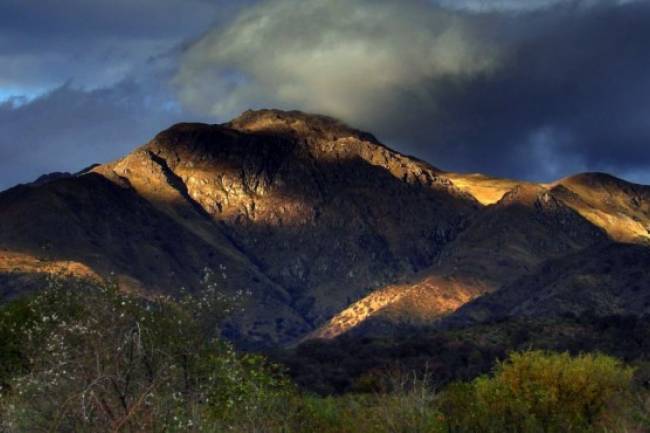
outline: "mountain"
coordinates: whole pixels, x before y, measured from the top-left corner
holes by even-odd
[[[346,333],[381,333],[402,325],[429,326],[462,314],[473,318],[514,312],[530,294],[546,291],[555,299],[573,291],[572,259],[599,270],[608,257],[607,248],[634,248],[642,265],[650,244],[650,189],[602,174],[584,174],[543,185],[478,175],[450,173],[389,149],[369,133],[358,131],[328,117],[292,111],[264,110],[247,112],[228,123],[217,125],[183,123],[173,126],[119,160],[89,168],[77,174],[57,173],[0,193],[0,296],[7,299],[41,287],[45,276],[60,273],[91,278],[114,278],[127,290],[176,294],[182,289],[199,290],[207,269],[226,294],[246,293],[244,308],[229,321],[223,333],[245,345],[291,344],[307,338],[330,338]],[[581,289],[594,296],[621,296],[620,310],[630,307],[626,286],[631,280],[596,274]],[[483,308],[480,313],[465,313],[474,303],[503,294],[503,308]],[[550,265],[567,277],[563,280],[537,279]],[[550,302],[540,314],[560,308]],[[650,291],[641,281],[638,297]]]
[[[382,329],[379,323],[426,325],[483,294],[492,292],[516,280],[521,276],[534,272],[544,263],[591,247],[607,241],[607,235],[603,230],[591,224],[541,186],[517,185],[494,204],[484,208],[471,219],[465,229],[439,256],[433,265],[421,273],[421,278],[397,289],[399,296],[382,306],[375,305],[371,306],[374,329]],[[351,312],[374,300],[379,294],[373,293],[332,319],[314,334],[319,337],[332,337],[351,330],[345,323]]]
[[[588,314],[603,317],[614,315],[631,315],[642,316],[650,313],[650,276],[647,271],[650,266],[650,248],[629,244],[609,244],[604,246],[546,262],[537,272],[527,275],[491,294],[482,297],[463,306],[442,323],[447,327],[462,327],[514,318],[521,318],[577,316]]]
[[[198,288],[204,267],[219,270],[220,283],[227,292],[245,289],[253,292],[244,314],[229,331],[256,341],[288,342],[300,337],[362,295],[430,265],[445,245],[458,234],[467,218],[481,207],[473,198],[439,175],[438,169],[385,148],[373,136],[347,127],[332,119],[293,112],[263,111],[247,113],[225,125],[179,124],[157,135],[153,140],[118,161],[95,167],[81,175],[16,187],[0,195],[0,246],[7,256],[19,253],[31,261],[18,269],[5,259],[4,274],[41,273],[40,263],[74,262],[89,267],[103,277],[113,273],[120,283],[136,290],[176,293],[181,287]]]

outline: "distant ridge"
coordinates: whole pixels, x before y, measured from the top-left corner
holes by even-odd
[[[390,149],[369,133],[357,130],[333,118],[294,111],[250,110],[220,126],[184,122],[159,133],[154,139],[116,161],[91,167],[77,174],[56,173],[0,193],[0,295],[6,299],[38,288],[43,275],[59,272],[117,278],[126,290],[177,294],[181,287],[198,290],[205,267],[214,270],[223,291],[251,290],[243,312],[234,316],[223,331],[228,338],[252,346],[296,343],[306,338],[331,338],[345,333],[380,334],[401,326],[436,326],[440,323],[468,323],[504,314],[561,314],[570,303],[556,301],[570,293],[580,293],[597,304],[601,296],[617,300],[599,303],[601,314],[611,310],[642,314],[650,309],[631,301],[644,298],[650,290],[643,279],[633,297],[623,285],[631,282],[589,270],[589,278],[579,279],[580,270],[605,269],[612,255],[617,264],[616,272],[633,273],[649,265],[647,252],[650,241],[650,188],[598,173],[580,174],[545,185],[473,174],[450,173]],[[537,293],[548,293],[547,300],[530,307],[522,305]],[[547,280],[544,269],[557,269],[561,279]],[[639,259],[629,264],[629,253]]]

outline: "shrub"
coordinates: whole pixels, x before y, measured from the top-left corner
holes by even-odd
[[[57,280],[38,296],[4,308],[0,330],[13,336],[0,352],[3,358],[11,361],[3,374],[9,388],[2,401],[3,429],[9,432],[182,432],[203,431],[239,424],[245,419],[249,427],[290,389],[281,372],[268,365],[259,357],[237,354],[231,346],[214,338],[218,333],[215,319],[232,306],[232,302],[208,287],[193,297],[188,295],[178,300],[160,296],[147,299],[121,292],[115,286]]]
[[[439,424],[439,413],[435,406],[437,397],[431,385],[431,378],[427,372],[421,375],[412,372],[408,373],[395,369],[388,378],[388,392],[377,396],[376,405],[378,410],[377,417],[380,427],[379,431],[390,433],[422,433],[433,432]]]
[[[28,361],[25,356],[23,351],[25,335],[26,330],[33,326],[36,320],[36,316],[30,307],[30,303],[25,300],[18,300],[10,303],[0,310],[0,351],[0,396],[9,392],[9,388],[11,379],[28,371]]]
[[[604,355],[590,354],[573,357],[565,353],[560,354],[537,351],[512,354],[507,360],[498,364],[492,377],[479,377],[470,384],[457,384],[450,387],[446,392],[440,407],[444,414],[449,432],[563,432],[587,432],[599,427],[612,426],[622,414],[622,408],[629,393],[633,371],[623,366],[618,360]]]
[[[404,347],[407,353],[442,352],[431,365],[424,360],[424,368],[413,369],[420,361],[392,368],[386,366],[368,371],[368,363],[348,366],[353,371],[362,371],[352,389],[358,392],[328,398],[301,393],[287,378],[282,368],[255,354],[241,353],[218,338],[220,321],[238,302],[221,294],[208,273],[204,290],[192,296],[186,294],[177,299],[161,296],[145,298],[121,292],[116,286],[74,281],[53,280],[47,289],[32,298],[15,301],[0,310],[0,433],[39,432],[223,433],[309,433],[584,433],[606,428],[633,431],[649,427],[649,399],[643,391],[628,400],[633,371],[613,358],[599,354],[573,357],[568,354],[533,351],[513,354],[494,368],[493,374],[467,382],[453,382],[440,394],[433,392],[441,377],[450,377],[439,361],[444,357],[454,362],[478,358],[484,363],[484,354],[462,345],[451,345],[444,341],[409,342]],[[311,344],[300,349],[315,359],[321,358],[323,345]],[[370,356],[386,348],[371,345]],[[346,347],[333,344],[343,355]]]

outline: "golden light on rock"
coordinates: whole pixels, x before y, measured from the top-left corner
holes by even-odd
[[[650,189],[601,174],[581,174],[548,185],[473,174],[449,173],[389,149],[370,134],[349,127],[329,117],[274,110],[250,111],[229,123],[216,125],[177,123],[125,157],[75,177],[19,187],[0,196],[0,248],[0,274],[50,275],[59,273],[97,277],[114,276],[125,288],[142,293],[174,293],[182,287],[199,287],[203,268],[228,268],[221,284],[226,291],[250,289],[255,297],[234,321],[234,330],[252,340],[291,344],[306,338],[329,338],[363,329],[364,323],[425,326],[433,325],[479,297],[538,274],[544,265],[613,240],[647,245],[650,240]],[[44,243],[53,246],[46,254],[40,249]]]

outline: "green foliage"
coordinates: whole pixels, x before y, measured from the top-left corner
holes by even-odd
[[[303,392],[289,380],[283,368],[256,354],[237,352],[232,346],[218,339],[220,320],[237,307],[238,299],[221,294],[212,274],[206,273],[204,291],[174,299],[167,297],[144,298],[126,293],[111,284],[98,285],[86,282],[53,280],[41,294],[5,305],[0,310],[0,382],[3,386],[0,403],[0,433],[34,432],[234,433],[508,433],[538,433],[610,431],[642,431],[650,426],[648,397],[644,392],[631,393],[632,370],[615,359],[604,355],[579,355],[534,351],[512,354],[506,361],[498,363],[492,375],[481,376],[470,382],[452,382],[439,394],[433,391],[437,385],[450,379],[449,371],[443,365],[444,358],[454,364],[468,364],[477,358],[484,364],[486,355],[471,346],[438,339],[419,342],[412,339],[399,347],[399,353],[436,353],[428,360],[417,358],[417,363],[381,368],[376,364],[354,364],[346,368],[358,370],[357,380],[347,386],[357,392],[324,398]],[[303,357],[323,358],[332,351],[320,344],[300,348]],[[372,345],[356,348],[368,355],[391,347]],[[648,371],[639,368],[637,375],[641,384]],[[344,343],[336,350],[353,350]]]
[[[292,408],[297,397],[296,390],[278,365],[270,365],[262,356],[251,354],[239,354],[230,346],[224,344],[224,351],[208,354],[201,359],[202,377],[210,377],[211,385],[207,391],[204,403],[207,418],[215,423],[237,428],[242,431],[284,431],[289,423]],[[280,413],[287,414],[282,417],[272,415]]]
[[[28,361],[25,357],[23,351],[23,344],[26,329],[30,328],[36,320],[36,316],[30,307],[29,303],[25,300],[18,300],[10,303],[0,310],[0,350],[0,395],[6,394],[9,390],[10,381],[14,377],[28,371]]]
[[[473,338],[460,338],[456,335],[412,329],[407,329],[394,336],[385,338],[359,338],[343,336],[333,340],[309,340],[290,350],[273,354],[275,360],[288,366],[288,371],[295,382],[304,389],[323,395],[339,394],[353,392],[372,392],[384,389],[386,377],[391,377],[391,370],[399,369],[419,375],[428,374],[432,385],[439,388],[455,380],[469,380],[481,374],[489,372],[495,360],[505,357],[505,348],[490,345],[478,346]]]
[[[562,317],[513,318],[475,325],[460,329],[404,329],[391,336],[373,337],[345,335],[334,340],[307,341],[289,350],[274,352],[274,359],[286,365],[292,378],[300,387],[323,395],[371,391],[378,389],[377,380],[385,376],[387,370],[396,366],[421,373],[428,368],[436,387],[440,389],[453,381],[467,381],[492,370],[495,360],[504,359],[509,352],[535,349],[576,354],[597,352],[609,355],[636,366],[650,359],[650,316],[615,315],[602,317],[587,313],[578,316],[569,314]],[[650,389],[650,366],[635,379]]]
[[[289,386],[279,370],[270,366],[260,357],[238,354],[227,344],[216,339],[218,318],[235,304],[232,298],[225,297],[208,288],[195,296],[185,295],[179,301],[164,296],[146,299],[119,291],[117,287],[78,281],[52,281],[49,288],[33,298],[13,303],[2,309],[1,333],[9,337],[2,343],[3,380],[8,384],[0,406],[2,413],[1,432],[101,432],[105,431],[140,432],[205,431],[209,427],[234,425],[244,418],[252,420],[278,400]]]
[[[294,407],[294,414],[291,418],[290,429],[281,431],[293,432],[350,433],[431,433],[440,431],[441,425],[439,412],[434,405],[435,395],[430,389],[417,389],[398,391],[388,394],[350,394],[334,397],[318,397],[311,395],[302,395]]]
[[[560,354],[537,351],[512,354],[506,361],[498,364],[493,376],[479,377],[470,384],[455,384],[446,391],[441,406],[450,432],[542,432],[546,433],[589,432],[596,428],[612,425],[622,417],[622,408],[628,398],[633,371],[623,366],[618,360],[604,355],[590,354],[573,357],[565,353]]]

